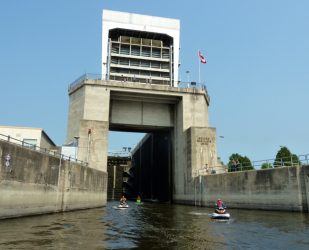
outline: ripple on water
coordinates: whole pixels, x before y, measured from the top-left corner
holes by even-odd
[[[154,204],[144,203],[141,207],[131,203],[128,210],[116,210],[111,207],[118,203],[112,202],[102,209],[95,209],[42,216],[0,221],[0,249],[29,249],[33,250],[44,249],[131,249],[242,249],[309,249],[309,216],[295,213],[289,213],[236,210],[231,210],[232,219],[225,221],[212,220],[208,215],[212,213],[212,209],[186,206],[162,204]]]

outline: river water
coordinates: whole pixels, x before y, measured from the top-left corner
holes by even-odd
[[[113,208],[119,203],[113,202],[108,202],[107,206],[103,208],[13,219],[5,220],[0,220],[0,249],[91,249],[221,249],[309,249],[309,215],[299,213],[235,210],[229,210],[232,219],[224,222],[208,218],[213,209],[189,206],[146,203],[139,205],[129,201],[130,208],[125,210],[118,210]]]

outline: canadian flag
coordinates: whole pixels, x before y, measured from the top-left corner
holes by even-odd
[[[201,63],[206,64],[207,62],[205,58],[202,54],[200,50],[199,52],[199,55]]]

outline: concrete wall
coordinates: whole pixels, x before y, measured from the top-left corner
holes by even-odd
[[[186,184],[186,194],[182,196],[183,200],[177,199],[177,203],[207,206],[213,207],[215,202],[219,198],[223,199],[227,206],[231,208],[242,208],[253,209],[274,210],[299,211],[308,212],[309,200],[309,166],[301,167],[286,167],[270,169],[242,172],[227,173],[214,175],[202,176],[190,179],[192,180]]]
[[[154,103],[148,103],[144,101],[138,100],[132,101],[128,101],[116,100],[111,102],[110,118],[111,116],[110,125],[115,126],[118,124],[123,124],[137,126],[155,126],[153,125],[164,127],[173,127],[173,110],[170,106],[170,104]]]
[[[56,212],[96,207],[102,206],[106,205],[107,177],[107,173],[79,165],[73,162],[65,161],[53,156],[46,155],[39,152],[6,142],[0,140],[0,219],[7,218],[30,215]],[[8,153],[10,156],[10,161],[5,160]]]

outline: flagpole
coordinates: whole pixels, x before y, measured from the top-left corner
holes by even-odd
[[[198,50],[198,58],[199,72],[199,76],[198,80],[199,78],[199,82],[198,85],[200,82],[200,63],[199,52],[199,48]]]

